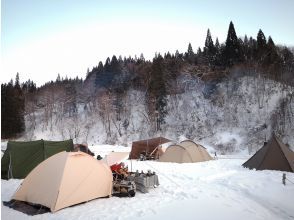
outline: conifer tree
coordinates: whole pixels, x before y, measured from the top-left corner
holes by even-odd
[[[61,80],[60,74],[58,72],[58,75],[56,79],[56,82],[60,82]]]
[[[156,119],[156,125],[157,130],[161,130],[161,125],[165,123],[165,118],[167,114],[167,93],[165,84],[164,79],[164,70],[163,61],[164,61],[161,55],[159,54],[153,60],[151,71],[150,80],[148,88],[148,99],[149,105],[154,105],[152,109],[155,111],[149,113],[155,115]]]
[[[204,52],[207,53],[211,53],[211,50],[212,52],[214,48],[214,44],[211,36],[210,29],[208,29],[207,32],[207,34],[205,42]]]
[[[20,134],[25,130],[24,111],[24,98],[19,79],[19,75],[17,72],[15,83],[13,86],[13,81],[7,84],[1,84],[1,138],[8,138],[15,137]]]
[[[186,54],[186,58],[188,62],[192,64],[193,63],[195,62],[195,55],[192,48],[191,43],[188,44],[188,49]]]
[[[219,66],[221,65],[221,46],[220,46],[218,38],[216,38],[215,49],[215,56],[213,61],[214,65]]]
[[[102,73],[104,68],[103,65],[104,64],[100,61],[98,65],[97,70],[98,73]]]
[[[111,67],[110,66],[110,59],[108,56],[107,58],[104,65],[104,71],[106,72],[110,72]]]
[[[175,57],[177,60],[180,56],[179,51],[177,49],[175,53]]]
[[[263,64],[268,67],[269,66],[275,66],[275,68],[279,68],[281,64],[281,60],[279,56],[275,45],[271,37],[272,36],[269,36],[268,41],[265,47],[264,56],[262,64]]]
[[[216,52],[216,49],[213,42],[210,31],[208,28],[207,33],[206,39],[205,41],[204,54],[206,58],[207,63],[210,65],[214,64]]]
[[[260,29],[257,35],[257,44],[258,50],[263,49],[266,47],[266,39],[264,34],[261,29]]]
[[[140,56],[140,60],[143,62],[145,62],[145,59],[143,53],[141,53]]]
[[[226,41],[226,44],[224,52],[224,59],[227,65],[231,66],[232,65],[235,63],[239,62],[241,59],[241,53],[240,48],[239,41],[236,34],[235,30],[234,25],[231,20],[229,27],[228,33]]]
[[[264,59],[264,56],[266,52],[266,48],[267,44],[265,36],[261,29],[258,31],[257,38],[257,58],[260,62],[261,61]]]
[[[215,46],[216,50],[220,50],[220,46],[218,38],[216,38],[216,41]]]
[[[95,78],[95,88],[97,89],[99,84],[99,80],[101,79],[99,79],[100,73],[101,75],[104,71],[104,67],[101,61],[100,61],[97,68],[95,75],[96,75]]]
[[[194,54],[191,44],[190,42],[188,45],[187,55],[189,56],[193,56]]]
[[[109,71],[116,74],[119,73],[120,73],[120,66],[118,61],[115,55],[114,55],[111,60],[110,64],[110,68]]]

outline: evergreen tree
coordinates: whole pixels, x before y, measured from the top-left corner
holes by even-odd
[[[95,78],[95,87],[97,90],[99,83],[99,75],[104,72],[103,62],[102,64],[101,60],[98,65],[97,69],[95,73],[96,77]]]
[[[167,59],[171,59],[171,55],[169,51],[165,54],[164,58]]]
[[[87,70],[86,77],[87,79],[90,73],[90,71],[88,67]]]
[[[25,130],[24,111],[24,96],[20,84],[19,78],[19,74],[17,73],[15,82],[14,86],[12,81],[7,84],[1,84],[1,138],[7,138],[16,137],[20,134]]]
[[[61,80],[60,74],[58,72],[58,75],[56,79],[56,82],[60,82]]]
[[[273,68],[274,71],[280,68],[282,64],[282,61],[279,55],[278,54],[277,49],[271,37],[272,36],[269,36],[268,41],[266,45],[265,47],[264,45],[264,53],[262,63],[264,66]]]
[[[220,50],[220,46],[218,38],[216,38],[216,41],[215,46],[216,50]]]
[[[178,50],[176,50],[175,55],[176,60],[177,59],[180,58],[180,55]]]
[[[264,59],[265,51],[266,53],[266,48],[267,44],[265,36],[261,29],[260,29],[257,35],[257,58],[260,62],[261,61]]]
[[[249,49],[248,60],[252,60],[251,61],[255,59],[256,59],[257,55],[256,57],[257,51],[257,44],[256,40],[251,37],[249,39]]]
[[[15,86],[18,87],[20,86],[19,77],[19,73],[17,73],[16,76],[15,82]]]
[[[205,42],[204,53],[206,60],[206,62],[210,65],[214,64],[215,61],[216,49],[213,42],[210,31],[208,28],[207,33],[207,34]]]
[[[193,56],[194,54],[191,44],[190,42],[188,45],[187,55],[189,56]]]
[[[224,52],[224,59],[226,63],[226,65],[228,65],[230,66],[240,61],[241,59],[241,53],[240,48],[239,41],[237,37],[233,23],[231,20],[229,27],[228,33],[226,41],[226,44]]]
[[[250,57],[250,48],[249,41],[247,35],[245,35],[242,47],[245,62],[246,61],[248,61]]]
[[[110,64],[110,59],[108,56],[107,58],[104,65],[104,71],[106,72],[110,72],[111,69]]]
[[[281,57],[282,61],[283,69],[288,72],[288,73],[292,75],[289,77],[293,84],[294,82],[294,55],[287,47],[283,47],[282,51],[281,52]]]
[[[264,34],[261,29],[260,29],[257,35],[257,48],[260,49],[264,49],[266,46],[266,39]]]
[[[100,61],[98,65],[97,70],[98,73],[102,73],[104,69],[103,65],[104,64]]]
[[[167,93],[165,84],[164,79],[164,70],[163,61],[164,61],[161,55],[160,54],[155,58],[153,60],[151,71],[150,80],[148,88],[148,99],[149,105],[150,105],[154,106],[150,108],[154,111],[149,113],[155,115],[156,121],[156,125],[157,130],[161,130],[161,125],[165,123],[165,118],[167,114]]]
[[[118,61],[120,64],[123,63],[123,60],[121,55],[119,55]]]
[[[195,62],[195,55],[192,48],[191,43],[188,44],[188,49],[186,53],[186,56],[185,57],[188,62],[192,64]]]
[[[216,38],[215,49],[215,56],[213,62],[214,60],[214,65],[219,66],[221,65],[221,46],[220,46],[218,38]]]
[[[145,59],[143,53],[141,53],[140,56],[140,60],[143,62],[145,62]]]
[[[115,55],[114,55],[111,60],[110,65],[109,71],[116,74],[121,72],[120,66],[118,61]]]
[[[207,53],[211,53],[214,49],[214,44],[211,36],[210,29],[208,29],[207,32],[207,34],[205,42],[204,52]]]
[[[269,36],[267,46],[271,48],[275,48],[275,44],[271,37],[272,36]]]

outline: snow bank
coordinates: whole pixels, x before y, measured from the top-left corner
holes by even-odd
[[[54,214],[48,213],[32,217],[20,213],[2,205],[2,210],[1,219],[57,219],[61,220],[70,219],[104,219],[108,220],[113,219],[151,219],[155,220],[164,219],[208,219],[257,220],[261,219],[266,220],[289,220],[294,218],[293,200],[294,196],[294,185],[287,181],[287,185],[282,185],[282,172],[276,171],[255,171],[244,168],[240,165],[247,159],[231,159],[224,157],[225,159],[190,164],[162,163],[154,161],[127,161],[127,166],[133,170],[145,171],[150,170],[157,172],[159,176],[160,186],[152,190],[147,194],[143,194],[138,192],[134,198],[120,198],[114,197],[106,199],[96,199],[87,203],[63,209]],[[1,194],[3,202],[9,200],[21,182],[21,180],[2,180]],[[94,146],[90,148],[98,153],[105,152],[127,150],[127,148],[116,146],[103,145],[105,146]],[[294,173],[287,173],[287,177],[294,182]]]

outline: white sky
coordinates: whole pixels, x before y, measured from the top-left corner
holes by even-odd
[[[45,82],[56,79],[58,72],[63,76],[74,77],[78,75],[80,77],[85,77],[87,68],[91,70],[93,66],[98,65],[99,60],[105,61],[108,56],[116,55],[129,56],[144,54],[145,58],[150,59],[154,56],[155,52],[159,52],[163,53],[168,51],[175,52],[177,48],[181,52],[186,52],[189,41],[193,45],[202,46],[206,36],[207,27],[195,26],[192,30],[191,25],[177,25],[166,23],[157,23],[147,22],[138,24],[134,22],[125,24],[113,23],[102,24],[97,23],[56,33],[41,39],[30,42],[25,45],[15,47],[8,52],[2,59],[2,73],[9,73],[1,76],[1,79],[5,82],[9,81],[12,77],[10,73],[20,72],[21,81],[25,81],[23,74],[30,77],[39,85]],[[217,35],[224,40],[221,32]],[[197,39],[191,36],[199,36]],[[193,48],[196,52],[197,47]]]
[[[7,82],[19,72],[21,82],[31,79],[39,86],[51,80],[55,80],[59,72],[62,77],[80,77],[85,78],[87,69],[97,65],[99,61],[105,62],[106,58],[114,55],[131,56],[143,54],[148,59],[152,59],[156,51],[163,53],[169,51],[174,53],[177,48],[181,52],[185,52],[190,41],[195,52],[199,46],[203,48],[207,30],[209,27],[214,41],[217,36],[222,44],[225,40],[230,20],[233,20],[238,37],[246,35],[255,37],[260,27],[267,37],[271,35],[275,43],[293,45],[294,33],[293,25],[294,15],[293,11],[294,5],[294,0],[249,0],[245,1],[239,0],[225,0],[221,1],[208,0],[158,1],[154,0],[144,1],[124,0],[126,1],[102,0],[93,1],[89,0],[2,0],[1,5],[1,82]]]

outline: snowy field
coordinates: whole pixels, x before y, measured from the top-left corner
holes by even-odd
[[[280,220],[294,219],[294,184],[287,181],[286,186],[282,185],[282,172],[276,171],[256,171],[243,168],[241,164],[246,161],[246,158],[239,157],[235,160],[233,156],[212,161],[190,164],[163,163],[151,161],[126,161],[127,165],[134,171],[149,170],[155,171],[159,176],[160,186],[145,194],[138,192],[134,198],[121,198],[115,197],[104,199],[97,199],[84,204],[78,205],[61,210],[53,214],[49,213],[35,216],[28,216],[24,214],[13,210],[7,207],[1,206],[1,219],[5,220],[18,219],[56,219],[60,220],[67,219],[135,219],[227,219],[232,219],[245,220],[249,219]],[[8,201],[20,184],[22,180],[2,180],[1,193],[1,197],[2,201]],[[131,148],[117,147],[108,145],[100,146],[90,147],[95,153],[103,155],[111,151],[127,151]],[[287,178],[294,183],[294,173],[287,173]]]

